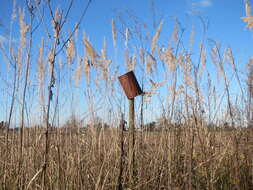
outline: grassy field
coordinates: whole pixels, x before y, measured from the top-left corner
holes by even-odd
[[[106,23],[98,23],[91,13],[98,11],[95,7],[99,5],[91,0],[83,2],[71,0],[67,3],[47,0],[27,0],[16,3],[14,0],[0,11],[6,8],[9,18],[0,20],[0,160],[0,190],[113,190],[240,190],[253,190],[253,58],[246,51],[248,46],[231,47],[213,39],[208,32],[209,20],[199,15],[190,15],[198,24],[191,29],[177,18],[168,16],[167,12],[156,21],[155,9],[151,8],[147,13],[152,15],[153,21],[140,18],[127,9],[115,10],[115,16]],[[129,81],[119,82],[118,77],[133,70],[140,86],[138,99],[128,101],[120,84],[128,86],[129,91],[134,91]],[[253,17],[251,13],[250,1],[244,1],[246,16],[240,18],[249,30],[253,28]],[[128,118],[128,130],[123,130],[126,123],[124,117]],[[240,36],[236,34],[236,41],[241,42]]]
[[[245,129],[243,130],[216,130],[210,131],[206,127],[186,126],[179,126],[170,130],[154,132],[136,132],[134,176],[134,184],[130,184],[127,164],[128,152],[127,148],[128,144],[127,137],[129,132],[124,132],[122,138],[120,129],[93,130],[89,129],[83,130],[69,126],[71,128],[61,129],[56,129],[50,132],[50,153],[47,172],[47,182],[46,187],[43,187],[43,177],[42,172],[44,164],[44,158],[45,142],[43,137],[45,130],[41,128],[26,129],[24,133],[24,141],[23,159],[20,161],[19,152],[19,148],[20,144],[17,131],[10,133],[8,150],[4,145],[4,131],[1,131],[0,148],[0,179],[1,189],[24,189],[124,189],[145,189],[149,190],[158,189],[219,189],[223,190],[242,189],[253,189],[253,131]],[[22,187],[20,187],[20,179],[22,182]],[[121,142],[124,145],[122,150]]]

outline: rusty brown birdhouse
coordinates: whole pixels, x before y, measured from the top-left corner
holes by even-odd
[[[137,96],[143,94],[143,92],[139,85],[137,80],[133,71],[131,71],[127,73],[118,77],[121,85],[125,93],[128,98],[128,99],[132,99]]]

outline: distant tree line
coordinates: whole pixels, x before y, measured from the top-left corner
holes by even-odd
[[[8,127],[8,122],[1,121],[0,124],[0,129],[4,129]]]

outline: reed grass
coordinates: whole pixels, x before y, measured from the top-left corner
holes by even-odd
[[[128,20],[135,19],[132,25],[122,19],[113,19],[111,24],[112,40],[108,42],[104,37],[100,52],[84,32],[82,38],[82,43],[78,44],[79,40],[78,28],[91,2],[87,4],[78,23],[70,34],[64,38],[64,28],[74,1],[71,1],[67,10],[53,9],[52,1],[39,5],[37,1],[30,1],[27,6],[30,17],[26,19],[24,10],[19,8],[19,39],[18,44],[9,43],[8,54],[1,44],[1,53],[6,59],[10,67],[6,85],[8,121],[6,125],[0,126],[0,177],[0,189],[89,189],[93,190],[154,189],[224,190],[237,189],[253,189],[253,111],[253,61],[252,57],[245,66],[240,65],[232,49],[221,46],[214,40],[201,39],[197,53],[193,57],[194,35],[195,31],[190,34],[189,50],[184,43],[184,38],[188,35],[176,19],[170,38],[165,44],[159,39],[163,35],[166,19],[151,33],[149,28],[138,30],[142,25],[138,19],[132,15],[128,15]],[[135,103],[136,115],[134,125],[131,130],[127,130],[126,98],[118,85],[117,77],[122,70],[134,70],[138,77],[142,76],[141,85],[145,92],[142,98]],[[41,40],[41,44],[38,50],[34,50],[33,40],[36,35],[36,27],[41,27],[47,31]],[[246,15],[243,19],[249,28],[252,28],[250,3],[246,1]],[[117,61],[117,55],[112,59],[112,51],[108,52],[110,47],[115,49],[115,54],[122,48],[121,54],[125,57],[125,65]],[[50,14],[51,30],[41,13],[41,9],[47,9]],[[37,68],[37,80],[32,80],[33,68]],[[70,119],[62,113],[71,108]],[[16,7],[15,2],[12,17],[14,23],[16,16]],[[41,119],[36,120],[37,124],[30,122],[37,114]],[[38,18],[42,26],[32,23]],[[38,87],[36,91],[29,90],[34,86]],[[76,83],[74,88],[72,84],[74,78]],[[18,122],[18,129],[13,125]],[[79,108],[84,104],[86,108]],[[240,89],[235,91],[234,86]],[[25,23],[28,19],[30,24]],[[32,54],[36,51],[36,56]]]

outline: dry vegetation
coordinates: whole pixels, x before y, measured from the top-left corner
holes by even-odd
[[[174,127],[170,130],[159,132],[146,132],[137,134],[135,149],[136,153],[135,166],[135,180],[134,189],[253,189],[252,167],[253,147],[253,134],[252,130],[247,130],[209,131],[205,128],[190,128],[187,126]],[[123,141],[124,145],[123,155],[121,152],[121,145],[120,132],[115,129],[95,131],[90,130],[78,132],[76,126],[72,125],[69,129],[58,129],[50,133],[51,140],[50,143],[50,153],[47,174],[48,180],[47,189],[126,189],[130,186],[128,182],[129,178],[127,166],[127,133],[124,133]],[[18,186],[18,179],[21,174],[23,179],[22,189],[41,189],[42,180],[41,173],[44,156],[43,151],[45,148],[43,127],[35,129],[26,129],[23,155],[24,153],[24,161],[21,171],[18,170],[19,157],[18,151],[19,143],[19,134],[16,132],[10,132],[10,137],[11,144],[6,157],[1,156],[2,162],[6,159],[8,160],[7,170],[4,175],[1,162],[1,176],[5,175],[5,185],[2,180],[2,189],[16,189]],[[3,144],[0,155],[6,154]],[[119,178],[121,174],[121,179],[119,184]]]
[[[6,86],[3,95],[6,99],[2,106],[6,108],[6,122],[0,122],[0,190],[15,189],[85,189],[99,190],[148,189],[193,190],[213,189],[230,190],[253,189],[253,58],[242,66],[230,48],[223,48],[215,40],[206,40],[207,25],[203,22],[203,36],[198,49],[194,45],[194,30],[188,35],[177,20],[170,38],[165,43],[160,40],[166,21],[161,21],[151,37],[137,17],[127,15],[129,22],[124,22],[124,16],[120,15],[117,20],[112,20],[112,38],[108,44],[105,38],[100,53],[94,46],[86,33],[79,34],[80,24],[85,17],[91,1],[88,1],[79,19],[67,35],[65,26],[75,1],[69,1],[68,10],[53,9],[52,1],[26,1],[26,10],[19,9],[18,13],[14,3],[11,25],[19,22],[19,43],[12,43],[12,32],[9,37],[9,43],[0,43],[1,56],[5,58],[5,65],[0,67],[8,71],[6,75],[1,74],[2,84]],[[126,100],[116,78],[125,70],[134,70],[146,94],[138,99],[136,113],[134,150],[129,150],[129,132],[125,129]],[[252,28],[252,19],[249,1],[246,1],[246,15],[243,19],[249,28]],[[129,152],[134,152],[134,162],[129,169]],[[34,41],[42,34],[39,30],[43,31],[40,48]],[[66,108],[71,111],[70,119],[62,118],[70,115],[64,114]],[[148,123],[154,116],[156,112],[159,115],[157,121]],[[124,57],[125,65],[118,63],[117,57]],[[108,47],[113,48],[115,55],[111,52],[106,53]],[[46,12],[51,17],[49,22],[45,17]],[[189,45],[184,40],[190,36]]]

